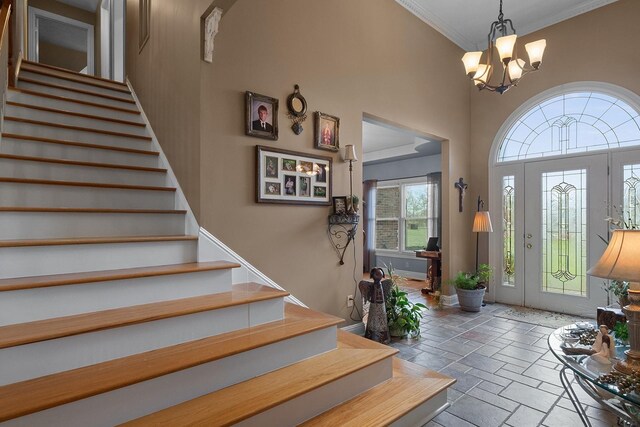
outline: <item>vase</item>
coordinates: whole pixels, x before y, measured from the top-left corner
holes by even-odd
[[[468,290],[464,289],[456,288],[456,292],[458,297],[458,302],[460,307],[463,311],[474,312],[479,312],[482,305],[485,288]]]

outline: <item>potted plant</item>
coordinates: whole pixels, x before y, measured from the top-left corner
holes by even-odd
[[[351,196],[347,196],[347,210],[349,214],[355,214],[358,212],[359,208],[359,198],[356,194]]]
[[[400,289],[398,285],[403,279],[402,277],[395,275],[392,266],[387,266],[388,275],[392,282],[392,286],[388,296],[385,301],[386,305],[387,319],[390,335],[394,337],[403,337],[408,335],[412,338],[420,336],[420,322],[423,316],[421,311],[428,308],[423,304],[410,302],[408,298],[408,293]]]
[[[479,312],[481,308],[486,286],[492,278],[493,272],[492,267],[486,264],[481,264],[475,273],[463,272],[459,272],[455,278],[450,282],[455,286],[459,304],[463,311],[475,312]]]

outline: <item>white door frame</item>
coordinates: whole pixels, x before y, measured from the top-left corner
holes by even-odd
[[[28,32],[29,48],[28,57],[30,61],[39,62],[38,23],[38,19],[43,18],[52,20],[78,27],[87,31],[87,73],[93,75],[94,73],[94,26],[86,23],[29,6],[28,11]]]

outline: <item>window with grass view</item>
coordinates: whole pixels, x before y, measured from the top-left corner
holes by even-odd
[[[429,237],[437,235],[439,215],[437,207],[438,203],[438,190],[439,182],[431,182],[427,181],[417,182],[410,182],[378,183],[376,205],[376,249],[403,252],[425,249]]]

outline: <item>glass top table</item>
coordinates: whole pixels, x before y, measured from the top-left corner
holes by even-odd
[[[615,348],[615,359],[611,359],[613,364],[603,364],[599,363],[586,354],[567,354],[582,350],[587,350],[591,347],[579,344],[575,338],[589,329],[595,329],[595,325],[580,325],[572,324],[555,330],[548,338],[548,345],[550,350],[563,366],[560,372],[560,380],[583,423],[587,426],[591,425],[571,385],[571,381],[567,376],[567,371],[573,372],[577,384],[595,400],[599,402],[606,408],[618,416],[620,421],[629,426],[640,425],[640,396],[634,392],[628,393],[621,392],[615,384],[605,383],[599,380],[600,375],[612,372],[616,359],[625,360],[624,352],[629,347],[617,344]]]

